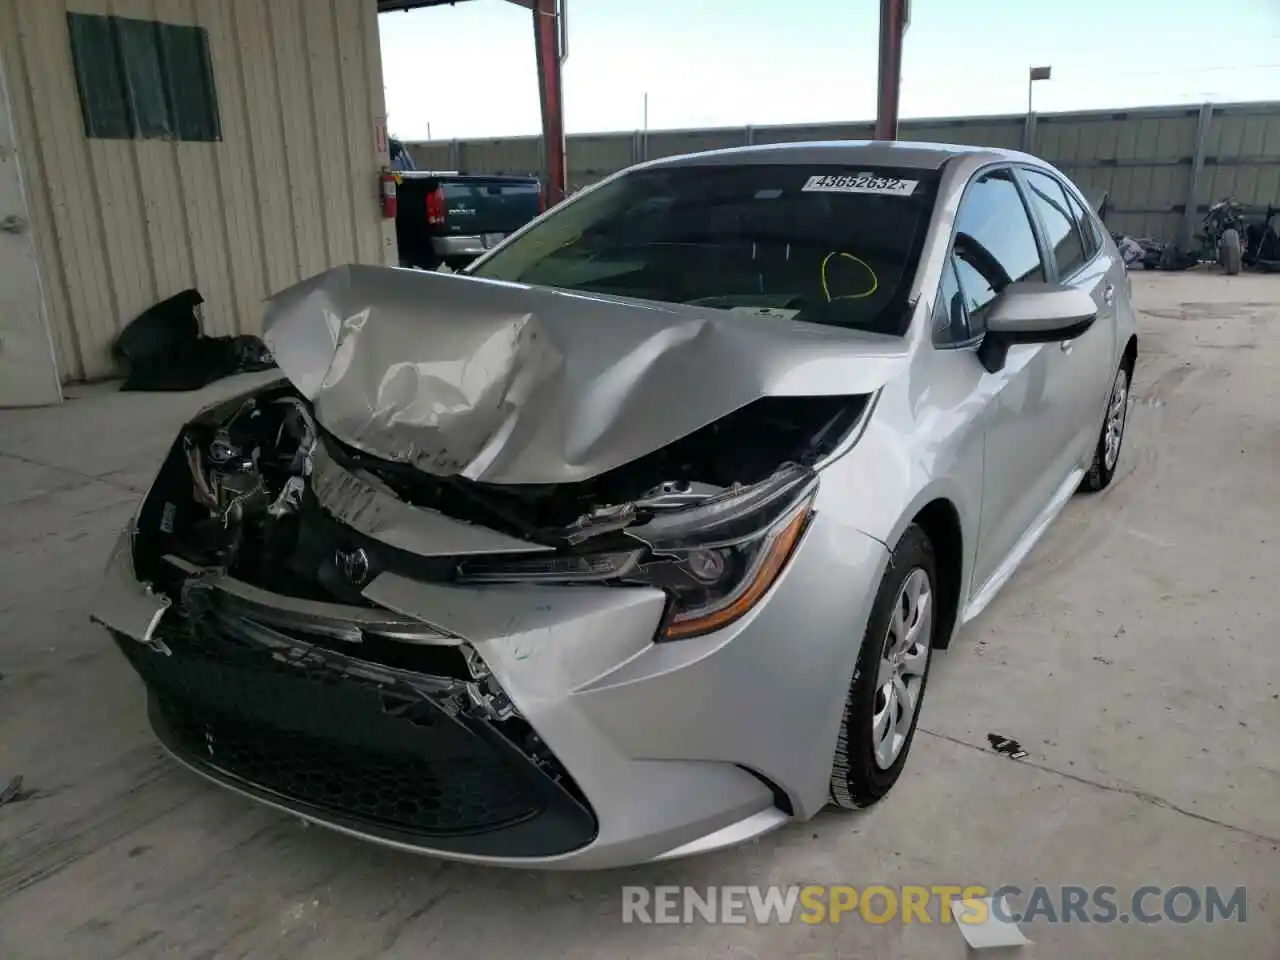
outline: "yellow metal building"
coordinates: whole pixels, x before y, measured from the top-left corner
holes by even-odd
[[[60,384],[115,374],[110,347],[125,324],[156,301],[193,286],[204,296],[205,333],[212,335],[258,332],[264,297],[334,264],[395,261],[394,223],[380,216],[377,173],[388,161],[376,5],[370,0],[0,0],[0,321],[0,405],[57,402]]]

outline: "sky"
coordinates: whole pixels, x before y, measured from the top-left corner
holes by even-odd
[[[902,118],[953,117],[1026,112],[1028,67],[1050,65],[1052,78],[1034,84],[1035,110],[1045,112],[1185,103],[1280,100],[1280,0],[912,0],[910,25],[905,36],[900,110]],[[637,130],[644,126],[646,93],[649,129],[870,120],[875,114],[879,3],[874,0],[569,0],[569,55],[563,74],[567,132]],[[539,133],[540,120],[531,13],[507,0],[468,0],[449,6],[379,16],[389,129],[407,140],[494,137]]]

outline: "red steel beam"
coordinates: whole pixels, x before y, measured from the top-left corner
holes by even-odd
[[[533,0],[533,20],[541,106],[544,152],[546,204],[551,208],[565,197],[567,182],[561,60],[561,33],[556,0]]]
[[[907,0],[881,0],[880,11],[880,38],[878,72],[878,89],[877,112],[874,137],[878,140],[897,140],[903,38]]]

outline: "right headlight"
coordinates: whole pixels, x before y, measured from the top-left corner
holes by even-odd
[[[663,589],[671,599],[660,640],[686,639],[722,629],[751,611],[780,576],[812,517],[817,478],[811,470],[797,466],[783,469],[763,483],[725,493],[696,506],[659,514],[647,523],[625,530],[628,536],[646,545],[629,550],[464,562],[459,569],[459,580],[472,583],[519,582],[606,582],[643,583]]]
[[[749,612],[767,592],[784,568],[811,517],[811,500],[805,499],[775,523],[751,537],[732,543],[696,546],[672,552],[669,559],[648,564],[643,569],[647,581],[667,590],[674,600],[662,636],[664,640],[682,639],[709,633],[729,625]]]

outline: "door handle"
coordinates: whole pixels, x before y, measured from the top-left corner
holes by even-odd
[[[1113,284],[1108,284],[1103,291],[1103,298],[1105,303],[1109,306],[1114,305],[1115,299],[1115,288]]]

